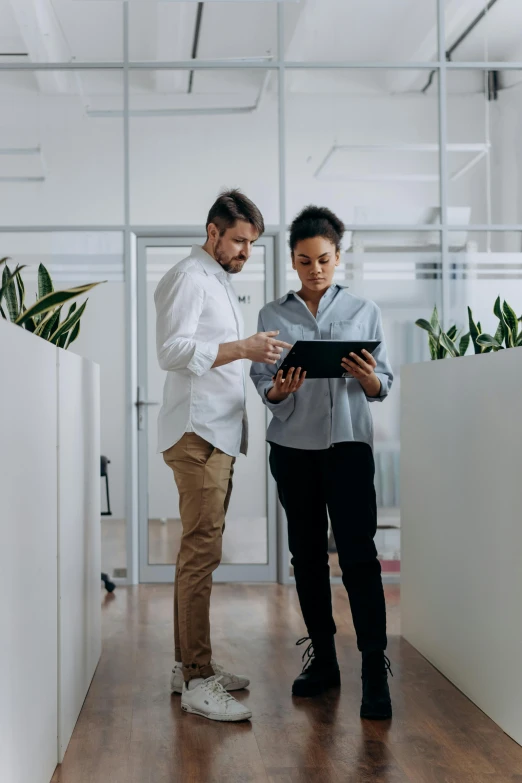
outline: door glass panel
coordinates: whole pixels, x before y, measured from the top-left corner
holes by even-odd
[[[267,522],[267,478],[265,434],[266,430],[266,414],[253,385],[248,379],[249,365],[246,361],[245,366],[249,431],[249,458],[241,456],[236,461],[234,476],[234,488],[227,516],[223,544],[222,564],[266,564],[268,539]],[[156,453],[158,406],[147,407],[148,423],[148,565],[174,565],[179,549],[182,529],[179,515],[179,497],[171,470],[165,464],[161,455]],[[154,292],[162,276],[173,266],[189,255],[191,247],[187,245],[148,247],[146,255],[146,326],[148,401],[161,402],[166,373],[160,369],[156,357]],[[241,274],[234,277],[233,284],[238,296],[245,323],[245,335],[257,332],[257,315],[265,301],[265,283],[266,247],[259,245],[253,249],[252,255]]]

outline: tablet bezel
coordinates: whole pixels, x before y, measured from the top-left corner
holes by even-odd
[[[296,368],[300,366],[303,370],[307,370],[307,378],[311,379],[330,378],[353,378],[353,376],[342,367],[340,360],[344,357],[349,357],[349,353],[354,352],[362,358],[362,350],[366,348],[372,355],[382,341],[378,340],[298,340],[292,347],[279,367],[277,371],[284,369],[283,379],[286,375],[286,372],[292,367]],[[309,361],[301,356],[302,350],[306,351],[306,346],[320,345],[328,352],[329,346],[344,346],[341,352],[333,351],[332,364],[329,374],[322,374],[321,370],[316,367],[310,367]],[[294,351],[299,351],[298,361],[294,360],[288,361]],[[316,356],[310,356],[311,361]],[[314,352],[318,350],[314,348]]]

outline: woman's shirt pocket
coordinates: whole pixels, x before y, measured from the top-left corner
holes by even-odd
[[[348,341],[353,340],[359,340],[363,339],[362,323],[358,322],[345,320],[347,321],[337,321],[331,323],[330,328],[331,339],[338,340],[344,340]]]

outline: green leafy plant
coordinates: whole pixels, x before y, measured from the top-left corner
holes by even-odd
[[[430,321],[421,318],[416,321],[416,325],[428,332],[430,355],[433,360],[442,359],[449,355],[453,357],[462,356],[467,352],[471,337],[470,331],[461,336],[455,324],[445,332],[442,330],[437,309],[435,305]]]
[[[499,320],[499,324],[494,335],[483,333],[480,321],[475,323],[471,309],[468,305],[468,317],[469,331],[458,340],[459,334],[456,326],[452,326],[447,332],[443,331],[439,321],[438,312],[435,306],[429,323],[426,319],[418,319],[415,324],[428,332],[430,354],[432,359],[441,359],[449,356],[454,357],[466,355],[470,342],[473,344],[475,354],[497,351],[505,348],[522,347],[522,327],[518,327],[522,320],[522,316],[517,317],[512,307],[505,300],[502,305],[498,296],[493,311]]]
[[[25,288],[20,272],[24,267],[18,265],[12,272],[7,263],[9,258],[2,258],[0,262],[0,266],[4,265],[0,287],[0,316],[18,325],[60,347],[66,349],[77,339],[80,331],[80,321],[87,304],[87,299],[79,308],[74,301],[62,321],[62,312],[64,304],[86,293],[100,283],[87,284],[69,289],[55,291],[52,279],[47,269],[41,263],[38,269],[38,292],[36,302],[26,307]],[[5,309],[1,304],[5,301]]]
[[[509,304],[505,301],[501,304],[500,297],[497,297],[494,307],[494,313],[500,321],[494,336],[487,334],[480,334],[477,339],[477,343],[484,348],[494,351],[510,348],[522,346],[522,329],[519,329],[519,324],[522,320],[522,316],[518,318]]]

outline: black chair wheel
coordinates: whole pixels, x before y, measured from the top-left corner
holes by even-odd
[[[107,591],[111,593],[113,592],[116,586],[110,579],[108,574],[102,572],[101,575],[101,579],[104,583],[104,585]]]

